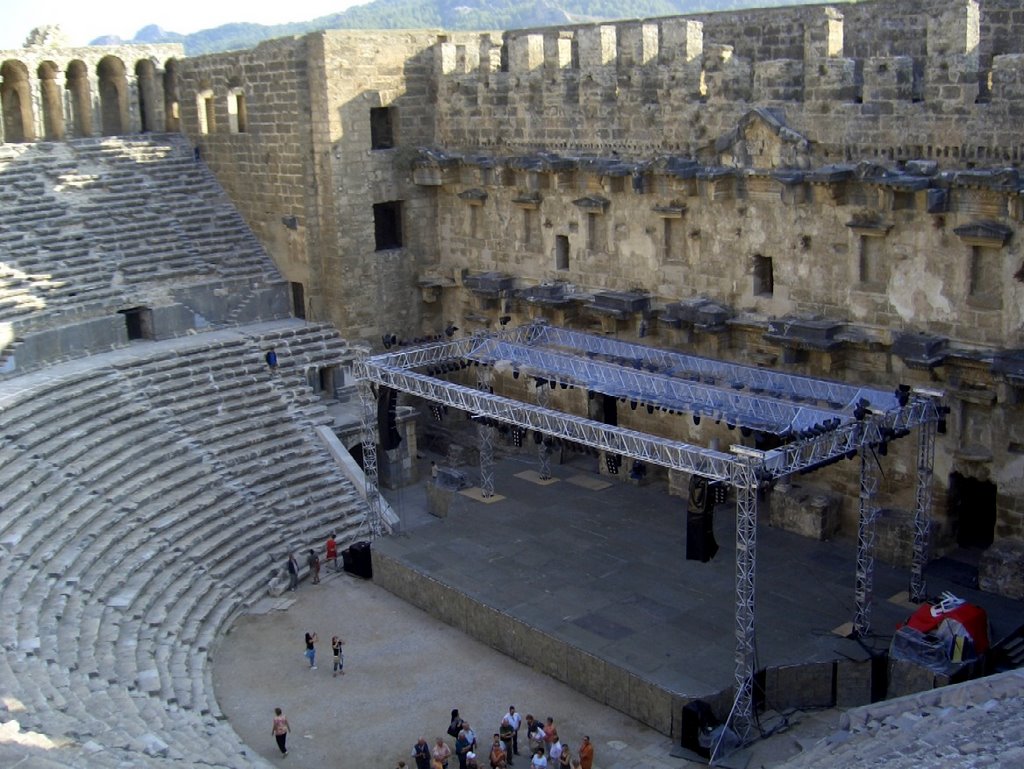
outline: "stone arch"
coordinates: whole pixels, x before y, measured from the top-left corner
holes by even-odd
[[[51,61],[44,61],[38,66],[37,74],[39,79],[41,103],[43,122],[43,132],[45,140],[58,140],[64,138],[65,130],[65,125],[62,94],[57,80],[60,73],[56,64]]]
[[[157,120],[157,97],[156,70],[151,60],[144,59],[136,62],[135,71],[138,94],[138,101],[140,121],[140,131],[145,132],[151,132],[159,130]]]
[[[36,139],[31,86],[29,72],[24,63],[16,60],[6,60],[0,67],[0,102],[2,106],[4,137],[5,142],[26,142]]]
[[[77,137],[87,137],[92,135],[92,101],[88,67],[80,60],[71,61],[66,69],[65,88],[69,93],[73,135]]]
[[[165,63],[163,76],[165,131],[170,132],[178,132],[180,128],[180,113],[177,84],[177,60],[172,58]]]
[[[200,85],[200,89],[196,95],[196,103],[198,123],[198,132],[201,134],[207,134],[214,133],[216,129],[216,114],[213,89],[206,83]]]
[[[113,56],[105,56],[97,65],[97,73],[99,84],[101,126],[103,135],[114,135],[127,133],[129,124],[128,89],[125,66],[120,58]]]
[[[228,83],[228,92],[227,109],[229,124],[229,128],[232,133],[244,133],[248,131],[248,122],[246,98],[245,90],[238,77],[232,77]]]

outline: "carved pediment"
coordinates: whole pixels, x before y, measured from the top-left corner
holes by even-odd
[[[715,142],[714,149],[719,164],[736,168],[756,168],[767,169],[790,168],[807,168],[810,161],[810,143],[806,137],[787,127],[781,118],[773,112],[764,108],[755,108],[746,113],[734,128]]]
[[[986,247],[999,248],[1003,247],[1012,235],[1012,230],[1008,227],[997,222],[979,221],[954,228],[954,233],[966,243]]]

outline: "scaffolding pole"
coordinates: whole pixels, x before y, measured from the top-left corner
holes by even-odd
[[[494,429],[490,424],[481,422],[477,426],[480,473],[480,485],[482,498],[491,498],[494,494]],[[489,366],[479,367],[477,386],[482,391],[491,394],[492,370]]]
[[[875,525],[877,514],[875,500],[878,484],[876,461],[873,449],[868,444],[860,447],[860,478],[859,511],[855,593],[856,612],[853,623],[853,637],[864,638],[870,633],[870,618],[873,595]]]
[[[753,692],[756,656],[755,631],[755,599],[756,545],[758,506],[758,461],[752,457],[742,457],[736,464],[733,482],[736,492],[736,601],[735,624],[736,643],[735,662],[735,698],[730,716],[730,726],[742,742],[746,743],[755,724]]]
[[[371,539],[379,538],[382,534],[382,508],[379,487],[379,479],[377,459],[377,405],[371,382],[367,380],[361,380],[358,388],[362,406],[361,434],[364,478],[365,476],[365,497],[367,508],[366,521]]]
[[[929,540],[931,518],[932,484],[937,423],[930,419],[920,424],[918,437],[917,487],[915,504],[914,537],[911,574],[909,590],[909,601],[921,604],[925,599],[926,585],[924,575],[924,570],[928,560]]]
[[[539,477],[543,480],[549,480],[551,477],[551,452],[545,438],[538,445]],[[550,392],[548,384],[541,380],[537,380],[536,389],[536,399],[538,406],[544,409],[548,409],[550,402]]]

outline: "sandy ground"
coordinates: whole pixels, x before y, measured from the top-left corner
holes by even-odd
[[[458,707],[485,747],[511,703],[521,713],[554,718],[563,741],[575,751],[583,734],[589,734],[596,747],[595,766],[604,769],[688,767],[697,765],[671,755],[673,741],[620,713],[601,705],[542,674],[516,662],[432,618],[373,584],[348,574],[327,574],[319,586],[303,582],[298,591],[277,599],[264,599],[251,613],[240,618],[221,641],[213,654],[213,679],[218,702],[239,735],[263,757],[292,767],[393,768],[403,759],[412,768],[411,747],[419,736],[444,738],[451,708]],[[835,713],[794,714],[795,726],[769,740],[762,741],[727,763],[753,767],[774,765],[800,751],[798,740],[806,742],[834,731]],[[271,733],[273,707],[280,706],[290,720],[289,755],[281,758]],[[345,676],[332,677],[329,638],[337,633],[345,640]],[[318,633],[317,670],[310,670],[304,656],[303,634],[308,628]],[[522,746],[516,767],[530,766]]]

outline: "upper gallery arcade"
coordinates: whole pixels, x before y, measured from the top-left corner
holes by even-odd
[[[22,49],[0,50],[0,101],[3,119],[0,123],[0,142],[9,143],[124,134],[154,131],[178,131],[180,127],[175,82],[175,62],[184,55],[179,44],[76,47],[67,47],[58,29],[42,28],[33,31]]]

